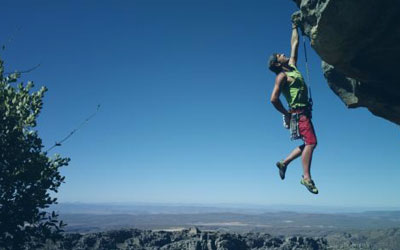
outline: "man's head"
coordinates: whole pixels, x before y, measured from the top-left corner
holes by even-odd
[[[270,70],[276,74],[278,74],[283,71],[282,65],[283,66],[284,66],[288,65],[289,59],[284,54],[274,53],[269,57],[268,64],[268,66]]]

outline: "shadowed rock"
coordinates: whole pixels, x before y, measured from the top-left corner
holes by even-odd
[[[382,117],[397,124],[400,124],[400,87],[398,78],[400,51],[400,27],[397,20],[400,13],[400,0],[387,0],[383,1],[369,0],[293,0],[301,10],[293,14],[292,18],[300,27],[303,33],[310,38],[312,47],[316,51],[323,61],[322,66],[324,73],[330,87],[343,101],[349,108],[366,107],[375,115]]]

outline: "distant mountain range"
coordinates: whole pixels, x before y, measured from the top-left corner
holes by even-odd
[[[325,236],[333,232],[342,232],[350,230],[369,230],[395,228],[400,226],[400,211],[381,211],[345,212],[332,212],[328,213],[312,212],[316,207],[312,209],[303,207],[303,212],[280,211],[277,209],[257,207],[233,207],[191,206],[168,205],[162,204],[158,205],[130,204],[96,204],[66,203],[54,208],[59,211],[61,219],[68,224],[66,230],[70,232],[97,232],[125,228],[134,228],[152,230],[171,230],[195,226],[202,230],[210,230],[232,232],[263,232],[272,234],[314,236]]]
[[[283,204],[275,205],[263,205],[241,204],[191,204],[169,203],[143,203],[138,202],[112,203],[93,203],[71,202],[64,202],[49,208],[64,213],[79,213],[102,214],[157,214],[161,213],[165,214],[200,213],[224,213],[228,212],[233,213],[258,214],[269,212],[280,212],[285,211],[315,213],[357,213],[371,211],[400,211],[400,207],[357,207],[323,206],[297,205],[287,205]]]

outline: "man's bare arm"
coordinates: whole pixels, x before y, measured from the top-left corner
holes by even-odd
[[[297,66],[298,51],[299,41],[299,37],[298,33],[297,26],[296,24],[292,24],[292,29],[291,46],[291,53],[290,57],[289,64],[293,64],[293,65]]]
[[[290,115],[289,113],[284,107],[282,103],[279,98],[281,91],[281,86],[286,83],[287,79],[286,75],[283,73],[279,73],[281,74],[278,74],[275,80],[275,83],[273,91],[271,96],[271,100],[270,100],[274,107],[285,116],[289,116]]]

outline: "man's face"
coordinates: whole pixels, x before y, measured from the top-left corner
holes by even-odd
[[[282,64],[286,64],[289,60],[289,58],[288,58],[282,53],[283,54],[278,54],[276,55],[277,61],[278,63]]]

